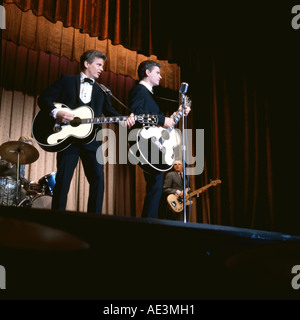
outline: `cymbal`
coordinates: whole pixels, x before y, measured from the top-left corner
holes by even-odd
[[[0,147],[0,153],[1,157],[7,161],[12,163],[17,164],[18,160],[18,152],[19,154],[19,164],[29,164],[35,162],[39,157],[39,153],[37,149],[33,146],[27,143],[18,141],[10,141],[3,143]]]

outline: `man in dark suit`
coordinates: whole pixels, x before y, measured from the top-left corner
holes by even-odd
[[[93,109],[95,117],[101,117],[102,113],[106,116],[121,116],[112,106],[109,97],[95,82],[100,76],[107,58],[105,54],[97,50],[87,50],[81,57],[80,64],[82,72],[77,75],[64,75],[59,79],[50,87],[42,93],[38,100],[39,107],[48,114],[54,117],[57,123],[62,124],[73,120],[74,115],[70,112],[55,108],[54,102],[66,104],[70,109],[74,109],[80,106],[88,106]],[[87,212],[102,213],[102,208],[104,189],[104,182],[103,161],[97,161],[96,156],[97,149],[101,146],[101,141],[94,140],[87,144],[79,143],[73,144],[64,150],[57,153],[57,167],[56,182],[53,193],[52,209],[58,209],[63,210],[66,208],[67,196],[74,171],[80,157],[81,158],[85,174],[90,186]],[[130,128],[134,123],[133,114],[125,121]]]
[[[175,123],[173,119],[169,117],[165,117],[153,96],[153,87],[158,86],[161,79],[162,78],[160,72],[161,65],[154,61],[150,60],[146,60],[141,63],[138,68],[139,84],[132,89],[130,93],[130,105],[131,109],[134,114],[152,114],[158,116],[158,126],[162,126],[166,128],[173,126]],[[162,191],[163,186],[164,174],[158,171],[157,173],[148,173],[144,172],[144,175],[146,183],[146,194],[142,213],[142,217],[157,218]]]

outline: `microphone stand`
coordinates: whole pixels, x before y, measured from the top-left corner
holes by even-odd
[[[118,103],[131,112],[131,110],[117,98],[112,94],[111,90],[102,84],[101,84],[96,81],[95,82],[100,88],[104,93],[110,96],[118,102]]]
[[[182,100],[182,108],[183,112],[182,121],[182,155],[183,173],[183,199],[184,207],[183,205],[184,211],[184,223],[186,223],[186,190],[186,166],[185,161],[186,163],[185,156],[186,151],[185,138],[185,119],[186,101],[186,97],[183,93],[181,98]]]

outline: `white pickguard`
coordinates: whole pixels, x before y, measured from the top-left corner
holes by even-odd
[[[92,131],[93,129],[93,125],[89,123],[87,124],[81,124],[78,126],[74,127],[69,124],[63,125],[61,125],[61,131],[52,134],[48,136],[47,143],[50,145],[54,145],[63,140],[71,136],[78,138],[84,138],[88,136]],[[82,119],[88,118],[92,118],[93,114],[91,109],[86,107],[80,107],[74,110],[71,110],[71,113],[75,116],[73,117],[78,117]],[[60,104],[56,103],[56,107],[62,110],[67,108],[62,108],[62,104]]]
[[[181,143],[181,133],[179,129],[174,129],[169,132],[169,139],[164,139],[162,143],[159,142],[159,140],[163,135],[164,137],[164,131],[166,131],[166,129],[161,127],[143,127],[140,133],[141,135],[144,139],[150,139],[151,137],[153,144],[154,142],[163,153],[165,162],[169,165],[172,165],[174,161],[174,154],[173,149]]]

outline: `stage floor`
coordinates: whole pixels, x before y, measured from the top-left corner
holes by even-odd
[[[69,212],[13,207],[1,207],[0,220],[0,263],[6,270],[5,282],[6,290],[1,290],[2,299],[152,299],[298,299],[300,295],[298,288],[297,265],[300,265],[300,236],[251,229],[164,220],[160,220]]]

